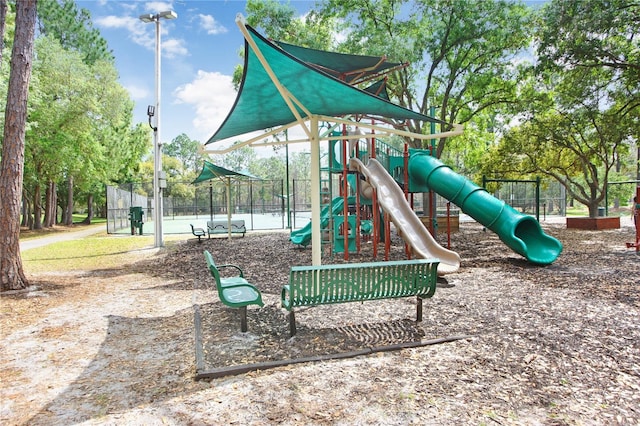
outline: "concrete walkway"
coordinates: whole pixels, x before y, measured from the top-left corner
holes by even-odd
[[[32,238],[24,241],[20,241],[20,251],[23,252],[26,250],[45,246],[53,243],[72,240],[82,238],[102,232],[106,232],[106,224],[101,224],[97,225],[83,226],[79,231],[73,231],[57,232],[50,236],[38,238]]]

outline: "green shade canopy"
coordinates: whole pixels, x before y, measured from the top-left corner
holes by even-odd
[[[375,94],[377,96],[386,100],[389,100],[389,96],[387,91],[386,88],[386,79],[383,79],[363,89],[367,92]]]
[[[385,57],[356,55],[331,52],[297,46],[282,42],[277,41],[273,43],[286,52],[304,62],[308,63],[321,70],[337,78],[350,84],[356,84],[363,81],[374,79],[378,76],[396,69],[405,67],[409,64],[403,63],[387,62]]]
[[[249,174],[242,173],[229,170],[219,166],[217,166],[205,160],[203,166],[201,173],[199,175],[192,183],[195,184],[216,178],[236,176],[240,177],[257,178]]]
[[[335,117],[356,114],[402,120],[412,119],[422,121],[442,123],[441,121],[394,104],[373,94],[347,84],[284,51],[260,35],[251,26],[246,26],[245,45],[245,60],[242,80],[239,92],[234,105],[222,125],[205,144],[209,144],[225,139],[252,132],[292,123],[298,120],[283,97],[280,90],[284,90],[290,102],[296,105],[297,113],[303,120],[311,115],[321,115]],[[281,87],[276,84],[257,56],[262,55]],[[257,53],[251,48],[247,36],[257,48]]]

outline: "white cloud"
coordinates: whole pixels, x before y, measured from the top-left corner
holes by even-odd
[[[100,27],[108,29],[123,29],[127,31],[133,42],[146,48],[153,51],[155,48],[155,25],[142,23],[137,17],[125,16],[120,17],[118,16],[110,15],[108,16],[96,18],[94,22]],[[185,45],[185,41],[181,39],[164,37],[168,34],[168,27],[170,24],[163,23],[161,26],[162,39],[161,40],[163,54],[170,58],[181,56],[187,56],[189,52]]]
[[[168,58],[173,58],[179,56],[188,56],[188,50],[185,46],[184,40],[174,39],[161,40],[162,48],[162,54]]]
[[[232,77],[215,72],[207,72],[199,70],[193,81],[178,87],[173,93],[177,102],[192,105],[195,110],[195,115],[192,121],[194,129],[200,134],[206,135],[208,139],[219,127],[230,111],[236,98],[237,94],[232,85]]]
[[[126,85],[124,86],[125,88],[128,92],[133,100],[139,100],[144,99],[150,96],[151,96],[151,94],[147,88],[139,86],[134,84],[129,84],[131,85]]]
[[[124,29],[129,33],[129,37],[137,44],[153,50],[155,45],[155,37],[152,31],[147,30],[146,25],[141,25],[142,23],[139,19],[129,16],[121,16],[107,15],[109,16],[99,17],[94,20],[97,26],[107,29]]]
[[[172,2],[156,1],[145,2],[144,9],[145,11],[151,13],[158,13],[163,11],[172,10],[173,10],[173,6]]]
[[[124,28],[132,32],[144,32],[144,29],[142,25],[140,25],[141,21],[137,18],[129,16],[119,16],[110,15],[106,16],[100,17],[94,19],[94,21],[98,26],[106,28]]]
[[[228,29],[222,25],[217,21],[216,21],[214,17],[210,15],[199,14],[200,25],[208,34],[213,35],[220,34],[228,32]]]

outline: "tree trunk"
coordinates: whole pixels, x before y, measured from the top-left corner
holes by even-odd
[[[60,223],[60,221],[58,218],[58,184],[57,186],[55,182],[53,182],[52,192],[53,200],[52,198],[51,202],[53,205],[53,224],[56,225]]]
[[[24,273],[20,253],[19,237],[20,229],[19,222],[24,172],[25,130],[26,126],[28,91],[31,76],[36,16],[36,0],[21,0],[16,3],[15,31],[5,112],[5,123],[3,133],[2,156],[0,163],[0,291],[23,289],[29,285]]]
[[[85,224],[90,225],[94,215],[93,208],[93,195],[89,194],[87,202],[87,216],[83,221],[82,223]]]
[[[47,186],[45,198],[45,206],[44,227],[49,228],[55,226],[55,214],[56,210],[55,197],[55,184],[51,180]]]
[[[52,182],[52,206],[53,220],[53,224],[56,225],[59,223],[58,216],[58,197],[57,186],[55,182]]]
[[[51,227],[50,201],[51,197],[51,181],[49,181],[46,187],[45,194],[45,203],[44,210],[43,227],[47,228]]]
[[[34,188],[33,203],[33,218],[34,222],[32,228],[37,230],[42,229],[42,205],[41,192],[41,188],[40,184],[36,184]]]
[[[73,178],[70,174],[68,181],[68,188],[66,212],[66,216],[64,224],[68,226],[74,225],[73,224]]]
[[[24,226],[31,230],[33,229],[33,219],[31,201],[27,195],[23,192],[22,202],[23,206],[22,211],[23,209],[23,220],[21,226]]]
[[[67,220],[66,218],[67,214],[66,202],[67,198],[67,194],[65,193],[58,193],[58,190],[57,193],[57,200],[60,211],[60,219],[59,224],[65,224]]]
[[[30,215],[30,205],[27,197],[23,194],[22,199],[22,220],[20,224],[20,226],[28,227],[29,223],[28,219]]]

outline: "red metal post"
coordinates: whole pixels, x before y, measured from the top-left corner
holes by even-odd
[[[384,217],[385,241],[385,261],[389,261],[390,245],[390,225],[389,214],[385,212]]]
[[[349,260],[349,228],[348,215],[349,211],[348,200],[348,192],[347,169],[347,148],[348,140],[343,138],[342,143],[342,156],[343,168],[342,172],[343,210],[344,219],[343,217],[344,255],[344,260]],[[346,135],[346,124],[343,124],[343,135]]]
[[[447,216],[447,248],[451,250],[451,234],[450,215],[450,208],[451,202],[447,202],[446,206]]]
[[[374,228],[373,233],[374,242],[373,240],[373,256],[375,260],[377,256],[377,251],[380,235],[379,226],[380,228],[379,212],[379,208],[377,200],[377,191],[373,188],[372,195],[372,204],[373,224]],[[372,134],[370,146],[369,158],[376,158],[376,147],[375,138],[374,136],[376,131],[372,130]],[[370,124],[374,125],[376,121],[372,119]]]
[[[405,200],[409,201],[409,177],[408,168],[409,156],[408,145],[405,142],[403,152],[403,169],[404,191]],[[411,252],[408,244],[405,242],[404,247],[405,245],[405,254],[407,259],[411,260]]]
[[[372,129],[372,134],[370,151],[369,156],[371,158],[376,158],[376,152],[375,141],[375,137],[372,135],[375,135],[375,130]],[[375,125],[375,120],[372,119],[371,122],[372,125]]]
[[[634,198],[634,220],[636,231],[636,237],[635,244],[636,252],[640,252],[640,185],[636,189],[636,195]]]
[[[376,259],[377,257],[377,253],[380,236],[380,219],[379,208],[377,200],[377,191],[374,189],[372,189],[372,198],[373,232],[373,258]]]
[[[632,210],[632,217],[636,230],[635,243],[626,243],[627,248],[635,247],[636,253],[640,252],[640,185],[636,189],[636,194],[633,199]]]

